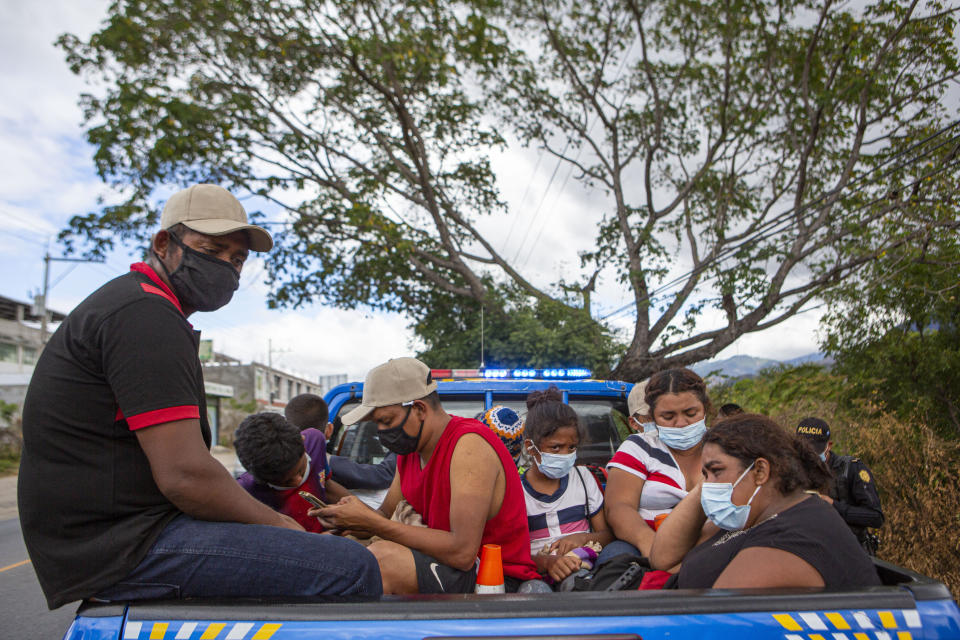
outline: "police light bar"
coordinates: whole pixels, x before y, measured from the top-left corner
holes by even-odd
[[[431,369],[431,372],[433,379],[458,379],[477,378],[482,377],[481,370],[477,369]]]
[[[588,369],[584,368],[559,368],[537,369],[527,369],[519,368],[517,369],[484,369],[480,370],[481,377],[489,379],[581,379],[591,377],[592,372]]]

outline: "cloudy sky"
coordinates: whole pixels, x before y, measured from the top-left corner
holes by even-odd
[[[90,34],[104,17],[109,3],[102,0],[23,2],[19,0],[0,0],[5,18],[0,23],[0,155],[0,295],[26,301],[43,286],[43,254],[63,255],[55,237],[71,217],[97,209],[97,196],[111,197],[93,171],[92,148],[84,141],[77,98],[84,89],[83,81],[71,74],[54,42],[60,33]],[[245,267],[240,290],[231,304],[218,312],[191,316],[192,323],[214,342],[216,350],[246,360],[267,360],[268,341],[272,341],[274,363],[307,377],[339,373],[361,378],[366,370],[390,357],[412,354],[415,349],[406,319],[395,314],[336,310],[315,306],[293,311],[273,311],[266,309],[262,265],[255,257]],[[562,166],[551,183],[556,163],[532,151],[512,149],[494,158],[503,196],[518,217],[485,221],[494,244],[508,257],[518,256],[522,272],[538,285],[555,281],[558,275],[571,275],[577,250],[587,248],[594,231],[582,232],[583,208],[589,206],[575,180],[567,178],[568,169]],[[104,264],[52,263],[49,307],[65,313],[106,280],[126,271],[141,251],[136,246],[115,251]],[[819,309],[813,309],[763,333],[744,336],[718,357],[744,354],[785,360],[815,351]],[[630,301],[629,293],[610,282],[602,282],[594,312],[602,315]],[[622,314],[615,319],[616,326],[629,327],[631,317]]]

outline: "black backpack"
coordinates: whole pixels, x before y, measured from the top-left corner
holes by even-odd
[[[605,591],[634,590],[638,588],[642,581],[644,574],[651,569],[648,560],[642,556],[626,553],[617,556],[595,567],[587,574],[574,577],[573,591]]]

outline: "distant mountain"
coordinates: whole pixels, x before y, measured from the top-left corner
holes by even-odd
[[[781,361],[744,355],[740,355],[720,360],[702,362],[689,367],[703,378],[713,372],[716,378],[718,374],[735,379],[754,376],[764,369],[781,364],[792,366],[809,363],[826,364],[831,364],[832,360],[821,353],[812,353],[788,360]]]
[[[810,363],[828,366],[833,364],[834,360],[825,354],[816,352],[784,361],[783,364],[793,366]]]

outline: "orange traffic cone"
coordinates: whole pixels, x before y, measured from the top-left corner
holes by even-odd
[[[500,545],[492,544],[484,544],[481,551],[480,563],[477,574],[475,593],[480,594],[488,594],[505,593],[504,578]]]

